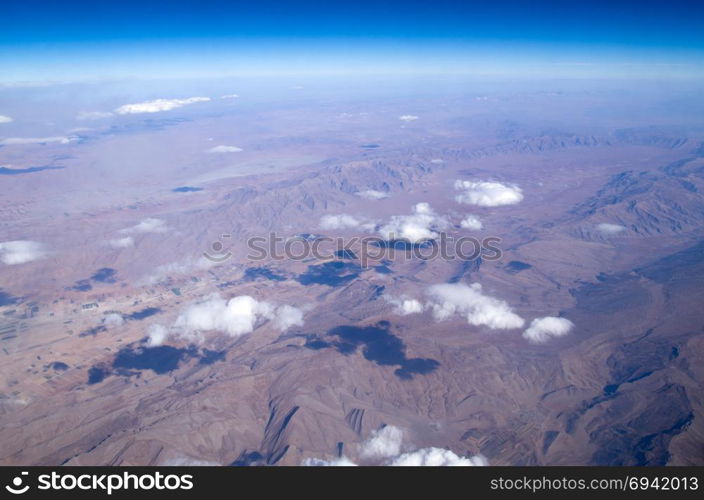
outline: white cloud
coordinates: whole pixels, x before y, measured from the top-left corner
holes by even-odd
[[[141,221],[137,224],[128,228],[123,229],[118,232],[125,234],[140,233],[162,233],[167,232],[168,228],[163,220],[155,218],[148,218]]]
[[[607,223],[601,223],[596,226],[598,231],[606,235],[614,235],[626,230],[625,226],[615,224]]]
[[[121,326],[124,324],[124,320],[123,316],[118,313],[109,313],[103,318],[102,323],[106,326]]]
[[[338,214],[336,215],[326,215],[321,218],[319,225],[320,229],[332,230],[349,229],[358,228],[364,224],[365,224],[363,220],[359,218],[346,214]]]
[[[259,301],[249,295],[237,296],[227,300],[216,293],[207,296],[201,300],[188,306],[177,318],[171,328],[167,329],[161,325],[152,325],[148,332],[149,340],[149,345],[160,345],[172,336],[184,339],[194,343],[200,343],[204,339],[203,334],[207,332],[222,332],[234,338],[250,333],[265,320],[270,320],[277,329],[283,331],[293,326],[303,326],[303,314],[301,310],[295,307],[287,305],[277,306],[265,301]]]
[[[447,226],[447,221],[442,217],[437,215],[433,210],[428,203],[418,203],[413,208],[413,212],[411,215],[397,216],[392,216],[388,223],[382,226],[379,230],[379,234],[386,240],[404,240],[412,243],[416,243],[436,238],[438,235],[436,230],[441,229]]]
[[[116,248],[125,248],[130,247],[134,245],[134,239],[130,235],[126,237],[109,240],[108,243],[111,247]]]
[[[161,282],[174,275],[183,275],[198,270],[203,270],[218,264],[202,256],[197,258],[189,257],[185,259],[161,265],[157,267],[147,276],[136,283],[139,285],[149,285]]]
[[[508,329],[519,328],[524,325],[524,320],[512,311],[510,307],[505,301],[483,294],[481,284],[475,283],[470,286],[462,283],[455,284],[440,284],[432,286],[426,291],[430,298],[429,306],[432,310],[434,318],[439,321],[448,319],[457,314],[466,317],[468,324],[476,326],[486,326],[492,329]]]
[[[483,456],[462,457],[447,449],[433,447],[414,450],[404,452],[404,433],[400,428],[388,425],[373,432],[371,436],[358,447],[358,454],[360,461],[367,465],[402,466],[486,466],[490,464]],[[347,457],[344,456],[330,460],[315,458],[307,458],[301,463],[305,466],[356,466],[357,464]]]
[[[361,459],[373,460],[389,458],[400,454],[403,441],[403,432],[400,428],[390,425],[388,425],[380,429],[373,431],[370,437],[359,446],[359,455]]]
[[[477,231],[483,229],[483,224],[480,219],[476,216],[472,215],[468,215],[465,219],[462,220],[460,224],[462,228]]]
[[[43,257],[46,253],[40,243],[26,240],[19,240],[0,243],[0,261],[7,265],[13,265],[20,264],[36,260]]]
[[[15,145],[21,145],[44,144],[53,143],[66,144],[76,139],[75,137],[56,136],[52,137],[30,138],[10,138],[4,139],[0,141],[0,145],[4,146]]]
[[[11,117],[3,115],[0,115],[0,123],[8,123],[13,122],[13,119]]]
[[[409,115],[403,115],[399,116],[399,118],[400,120],[408,123],[409,122],[413,121],[418,120],[419,117],[415,115]]]
[[[395,306],[394,313],[402,316],[419,313],[423,312],[423,306],[420,301],[403,296],[399,298],[388,296],[384,296],[384,299],[391,304]]]
[[[326,466],[358,466],[346,457],[341,457],[330,460],[321,459],[317,458],[308,458],[304,459],[301,465],[306,466],[315,466],[319,467]]]
[[[78,113],[76,117],[79,120],[98,120],[108,118],[113,116],[113,113],[109,112],[93,111],[84,111]]]
[[[455,197],[456,202],[487,207],[492,207],[519,203],[523,198],[522,190],[518,186],[499,183],[491,181],[469,181],[457,180],[454,185],[456,190],[462,190],[463,192]]]
[[[221,99],[235,99],[241,97],[237,94],[226,94],[221,96]]]
[[[121,115],[128,114],[151,113],[167,111],[182,107],[194,103],[211,101],[209,97],[192,97],[191,98],[181,99],[159,99],[137,103],[123,105],[115,109],[116,113]]]
[[[432,447],[434,448],[426,448],[402,454],[390,461],[387,465],[394,466],[488,466],[489,464],[486,458],[480,455],[469,457],[460,457],[450,450]]]
[[[359,191],[354,194],[365,199],[376,200],[382,199],[390,197],[388,193],[375,190],[366,190],[364,191]]]
[[[528,329],[524,330],[523,337],[533,343],[542,343],[546,342],[552,338],[561,337],[567,335],[572,329],[574,325],[571,321],[565,318],[554,317],[535,318],[531,323]]]
[[[235,146],[222,145],[218,145],[207,150],[208,153],[231,153],[244,151],[240,148]]]
[[[444,160],[440,159],[431,159],[430,162],[432,164],[443,164],[444,162]]]

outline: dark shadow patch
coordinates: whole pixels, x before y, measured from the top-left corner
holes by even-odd
[[[216,362],[221,361],[225,361],[226,351],[216,351],[204,349],[202,353],[200,354],[198,363],[202,365],[210,365]]]
[[[161,309],[156,307],[149,307],[138,311],[134,312],[126,316],[127,319],[138,320],[142,320],[146,318],[154,315],[161,312]]]
[[[359,146],[361,147],[359,148],[368,149],[376,149],[380,147],[380,145],[378,144],[364,144]]]
[[[166,374],[178,368],[182,362],[192,359],[197,359],[199,365],[210,365],[216,362],[225,360],[226,351],[216,351],[205,349],[201,351],[195,346],[190,346],[186,348],[178,348],[164,345],[153,347],[124,347],[117,354],[111,367],[120,375],[130,376],[138,374],[142,370],[150,370],[157,374]]]
[[[76,281],[74,285],[68,288],[69,290],[80,291],[88,291],[92,290],[92,286],[89,281],[90,280],[85,279],[84,280],[80,280]]]
[[[117,271],[114,269],[108,267],[99,269],[91,276],[91,280],[103,283],[114,283],[117,281],[115,277]]]
[[[88,371],[88,385],[93,385],[102,382],[110,373],[109,369],[104,365],[101,364],[90,367]]]
[[[93,327],[86,330],[80,333],[79,336],[80,337],[94,336],[98,334],[99,333],[104,332],[108,329],[103,325],[100,325]]]
[[[326,336],[337,337],[338,340],[328,341],[313,337],[307,340],[305,346],[311,349],[318,350],[329,347],[333,347],[343,355],[353,354],[361,346],[364,358],[381,366],[400,366],[393,372],[400,378],[406,380],[412,379],[414,375],[422,375],[430,373],[437,369],[440,363],[435,360],[427,358],[407,358],[405,344],[389,331],[390,324],[384,320],[375,325],[362,327],[347,325],[337,327],[330,330]]]
[[[172,189],[172,192],[182,193],[203,191],[204,188],[188,186],[181,186],[176,188]]]
[[[66,371],[69,367],[67,364],[59,361],[50,362],[47,366],[48,369],[52,369],[56,371]]]
[[[373,269],[377,272],[381,274],[391,274],[394,272],[386,265],[380,265],[376,266],[373,266]]]
[[[515,274],[525,270],[530,269],[533,265],[520,261],[510,261],[505,268],[506,271],[512,274]]]
[[[244,450],[235,461],[232,462],[231,466],[240,467],[252,466],[263,465],[266,463],[265,458],[260,452],[256,451],[250,451]]]
[[[17,303],[18,302],[18,298],[11,295],[5,292],[1,289],[0,290],[0,307],[3,306],[12,305]]]
[[[56,170],[66,168],[62,166],[40,166],[38,167],[32,167],[21,169],[16,169],[4,167],[0,167],[0,175],[16,175],[25,174],[43,171],[48,170]]]
[[[350,262],[335,261],[332,261],[321,264],[309,266],[306,272],[298,276],[297,281],[301,284],[305,286],[316,284],[328,285],[333,287],[347,284],[357,278],[361,274],[362,269],[358,264]]]
[[[275,281],[285,281],[287,278],[283,275],[278,274],[272,270],[268,268],[264,267],[251,267],[246,269],[243,277],[244,281],[254,281],[258,279],[265,279]]]
[[[354,260],[358,259],[355,253],[349,250],[343,249],[342,249],[335,252],[335,257],[341,259]]]

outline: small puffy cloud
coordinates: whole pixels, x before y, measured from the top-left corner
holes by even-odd
[[[207,150],[208,153],[231,153],[240,152],[244,150],[240,148],[235,146],[222,145],[218,145]]]
[[[114,248],[126,248],[134,246],[134,239],[130,236],[126,236],[126,237],[114,239],[108,241],[108,245]]]
[[[375,200],[383,199],[389,197],[389,194],[381,191],[373,190],[364,190],[366,191],[360,191],[354,194],[358,196],[366,199]]]
[[[359,455],[361,459],[373,460],[389,458],[400,454],[404,436],[402,430],[394,426],[388,425],[380,429],[373,431],[370,437],[359,446]]]
[[[488,461],[483,456],[479,455],[468,457],[459,456],[450,450],[433,447],[408,451],[408,446],[404,446],[404,432],[398,427],[388,425],[373,432],[371,436],[358,447],[358,456],[361,462],[367,465],[400,466],[488,466]],[[358,464],[343,456],[330,460],[315,458],[307,458],[301,463],[305,466],[354,466]]]
[[[403,316],[422,312],[424,308],[420,301],[403,296],[399,298],[388,296],[384,296],[384,299],[391,304],[395,306],[394,313]]]
[[[571,331],[574,325],[571,321],[565,318],[553,317],[549,317],[537,318],[532,321],[528,329],[524,330],[523,337],[533,343],[544,343],[553,338],[565,336]]]
[[[403,240],[413,243],[417,243],[436,238],[438,234],[436,230],[441,229],[447,226],[447,221],[442,217],[437,215],[428,203],[418,203],[413,208],[411,215],[396,216],[392,216],[387,224],[383,225],[379,230],[379,234],[386,240]]]
[[[596,226],[597,230],[603,234],[608,236],[618,234],[626,230],[625,226],[615,224],[607,223],[601,223]]]
[[[469,457],[460,457],[450,450],[432,447],[434,448],[426,448],[402,454],[390,461],[387,465],[394,466],[488,466],[489,464],[486,458],[481,455]]]
[[[52,137],[24,138],[7,138],[0,141],[0,145],[4,146],[15,145],[24,145],[43,144],[54,143],[63,144],[67,144],[74,140],[74,137],[56,136]]]
[[[161,325],[153,325],[148,332],[148,341],[151,346],[160,345],[172,336],[185,339],[196,344],[203,340],[203,334],[207,332],[219,332],[224,333],[234,338],[250,333],[264,321],[269,319],[278,330],[283,331],[291,327],[303,325],[303,312],[298,308],[287,305],[277,306],[265,301],[259,301],[249,295],[237,296],[227,300],[216,293],[207,296],[202,300],[188,306],[177,318],[171,328],[167,329]]]
[[[399,120],[406,122],[406,123],[420,119],[419,118],[419,117],[415,115],[411,115],[409,114],[407,115],[403,115],[399,116]]]
[[[320,467],[331,466],[335,467],[344,466],[358,466],[356,464],[346,457],[341,457],[330,460],[328,460],[317,458],[308,458],[304,459],[301,465],[306,466]]]
[[[169,332],[167,328],[160,324],[151,324],[147,331],[147,335],[148,339],[147,344],[148,346],[153,347],[162,345],[169,335]]]
[[[462,220],[460,224],[462,228],[477,231],[483,229],[483,224],[480,219],[476,216],[472,215],[468,215],[467,217]]]
[[[241,97],[237,94],[226,94],[221,96],[221,99],[235,99]]]
[[[0,261],[7,265],[13,265],[20,264],[36,260],[42,258],[46,253],[40,243],[26,240],[19,240],[0,243]]]
[[[321,218],[319,226],[321,229],[332,230],[339,230],[359,228],[366,223],[361,219],[347,214],[338,214],[336,215],[326,215]]]
[[[189,257],[178,261],[172,262],[158,266],[147,276],[138,281],[138,285],[150,285],[164,281],[174,275],[183,275],[194,271],[207,269],[218,264],[202,256],[197,258]]]
[[[454,284],[440,284],[431,286],[426,292],[430,298],[429,306],[432,310],[434,318],[439,321],[448,319],[458,314],[465,317],[469,325],[486,326],[492,329],[511,329],[523,327],[524,321],[521,317],[514,313],[508,304],[504,301],[484,294],[480,283],[475,283],[470,286],[462,283]]]
[[[159,99],[137,103],[123,105],[115,109],[115,113],[122,115],[129,114],[152,113],[168,111],[194,103],[211,101],[209,97],[192,97],[191,98],[181,99]]]
[[[125,323],[123,316],[118,313],[109,313],[104,317],[102,321],[103,325],[111,327],[116,326],[121,326]]]
[[[93,111],[84,111],[78,113],[76,117],[79,120],[85,121],[87,120],[91,121],[94,120],[98,120],[108,118],[113,116],[113,113],[109,112]]]
[[[155,218],[148,218],[141,221],[137,224],[128,228],[123,229],[118,232],[125,234],[142,233],[162,233],[167,232],[168,228],[163,220]]]
[[[430,162],[432,164],[443,164],[444,162],[444,160],[440,159],[431,159]]]
[[[3,115],[0,115],[0,123],[9,123],[13,121],[13,120],[11,117]]]
[[[486,207],[492,207],[519,203],[523,198],[522,190],[518,186],[489,181],[476,181],[457,180],[454,185],[456,190],[463,191],[455,197],[455,200],[460,203],[468,204]]]

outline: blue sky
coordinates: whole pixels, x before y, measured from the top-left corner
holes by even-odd
[[[125,77],[179,77],[233,75],[248,73],[385,72],[393,73],[436,72],[482,74],[578,76],[669,75],[702,77],[704,57],[704,5],[693,2],[614,2],[565,2],[379,1],[356,0],[319,2],[271,1],[178,1],[166,2],[134,1],[48,2],[17,0],[3,4],[3,27],[0,33],[0,80],[62,80]]]

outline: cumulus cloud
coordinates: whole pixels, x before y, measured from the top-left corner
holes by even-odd
[[[432,164],[443,164],[444,162],[444,160],[440,159],[431,159],[430,162]]]
[[[163,220],[155,218],[148,218],[141,221],[137,224],[133,226],[120,230],[119,232],[124,234],[143,233],[162,233],[167,232],[168,228]]]
[[[533,343],[544,343],[553,338],[561,337],[567,335],[572,329],[574,325],[571,321],[565,318],[555,317],[549,317],[537,318],[532,321],[529,327],[523,332],[523,337]]]
[[[109,240],[108,243],[111,247],[116,248],[123,248],[132,247],[134,244],[134,239],[130,235],[125,237],[116,239]]]
[[[409,122],[413,121],[418,120],[419,117],[415,115],[414,115],[406,114],[408,115],[403,115],[399,116],[399,118],[400,120],[408,123]]]
[[[360,461],[367,465],[402,466],[484,466],[489,465],[487,459],[480,455],[467,457],[459,456],[450,450],[435,447],[404,451],[404,436],[404,432],[398,427],[388,425],[373,432],[371,436],[358,447],[358,454]],[[348,458],[344,456],[330,460],[311,458],[305,459],[301,464],[307,466],[354,466],[358,464]]]
[[[143,285],[159,283],[174,275],[181,275],[189,273],[196,270],[203,270],[218,264],[202,256],[197,258],[189,257],[182,260],[169,263],[158,266],[147,276],[137,282],[138,285]]]
[[[424,308],[420,301],[403,296],[399,298],[391,296],[384,296],[385,300],[395,306],[394,313],[403,316],[422,312]]]
[[[231,153],[244,151],[240,148],[235,146],[222,145],[218,145],[207,150],[208,153]]]
[[[418,203],[413,208],[412,215],[392,216],[387,224],[383,225],[379,230],[379,234],[386,240],[404,240],[412,243],[416,243],[436,238],[438,234],[436,230],[441,229],[447,226],[447,222],[445,218],[436,214],[428,203]]]
[[[123,316],[118,313],[109,313],[104,317],[102,321],[103,325],[111,327],[114,326],[121,326],[125,323]]]
[[[366,199],[375,200],[383,199],[389,197],[389,194],[381,191],[373,190],[364,190],[366,191],[360,191],[354,194],[358,196]]]
[[[320,229],[333,230],[339,230],[359,228],[365,225],[365,221],[359,218],[346,214],[339,214],[335,215],[326,215],[321,218],[319,225]]]
[[[19,240],[0,243],[0,261],[7,265],[13,265],[20,264],[36,260],[42,258],[46,253],[40,243],[26,240]]]
[[[480,219],[476,216],[472,215],[468,215],[465,219],[462,220],[460,224],[462,228],[473,230],[477,231],[483,229],[483,224]]]
[[[625,226],[615,224],[607,223],[601,223],[596,226],[598,231],[605,235],[614,235],[622,232],[626,230]]]
[[[439,321],[448,319],[457,314],[465,317],[469,325],[486,326],[492,329],[511,329],[524,327],[524,320],[512,311],[509,305],[505,301],[483,294],[480,283],[474,283],[469,286],[462,283],[454,284],[440,284],[431,286],[426,292],[430,298],[429,306],[432,310],[434,318]]]
[[[432,447],[405,453],[391,460],[387,465],[394,466],[488,466],[489,464],[486,458],[480,455],[469,457],[460,457],[450,450]]]
[[[468,204],[487,207],[492,207],[519,203],[523,198],[522,190],[518,186],[489,181],[476,181],[457,180],[454,185],[456,190],[463,191],[455,197],[456,201],[460,203]]]
[[[160,345],[172,336],[185,339],[191,342],[198,343],[204,339],[203,334],[207,332],[222,332],[234,338],[250,333],[265,320],[270,320],[277,329],[284,331],[290,327],[303,325],[303,312],[298,308],[287,305],[277,306],[265,301],[259,301],[249,295],[237,296],[227,300],[216,293],[207,296],[201,300],[188,306],[177,318],[171,328],[167,329],[161,325],[152,325],[148,331],[148,342],[150,346]]]
[[[52,137],[24,138],[7,138],[0,141],[0,145],[4,146],[15,145],[24,145],[43,144],[54,143],[65,144],[69,143],[75,139],[75,137],[56,136]]]
[[[373,431],[371,435],[359,448],[359,454],[360,458],[373,460],[378,459],[383,459],[398,455],[400,454],[403,441],[403,431],[397,427],[388,425],[380,429]]]
[[[237,94],[226,94],[221,96],[221,99],[235,99],[241,97]]]
[[[76,117],[79,120],[98,120],[108,118],[113,116],[113,113],[109,112],[93,111],[84,111],[78,113]]]
[[[9,123],[13,121],[13,120],[11,117],[3,115],[0,115],[0,123]]]
[[[137,103],[123,105],[115,109],[115,113],[122,115],[129,114],[152,113],[168,111],[194,103],[211,101],[209,97],[191,97],[184,99],[159,99]]]

